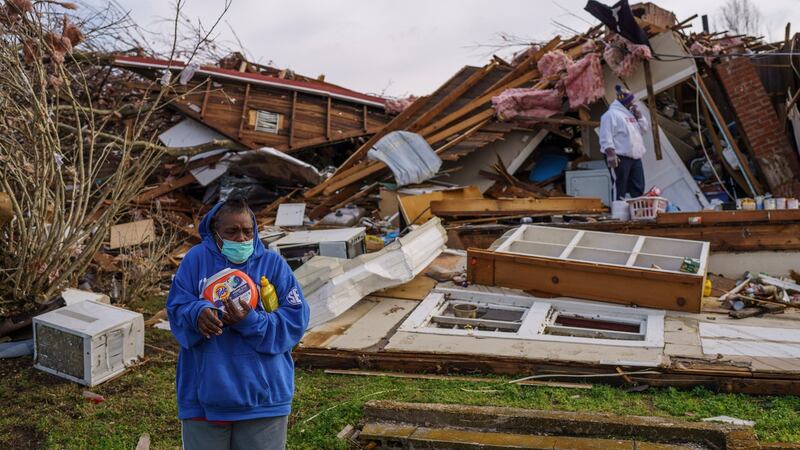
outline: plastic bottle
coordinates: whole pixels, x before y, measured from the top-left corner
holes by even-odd
[[[265,276],[262,276],[260,280],[260,290],[261,298],[263,306],[267,312],[273,312],[278,309],[279,306],[275,288],[274,287]]]

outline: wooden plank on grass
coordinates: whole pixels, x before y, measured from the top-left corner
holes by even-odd
[[[505,383],[504,379],[482,377],[460,376],[441,375],[433,374],[394,372],[355,370],[326,369],[323,373],[331,375],[366,376],[414,379],[466,382],[485,383]],[[531,385],[551,387],[581,389],[592,389],[593,385],[584,383],[557,382],[525,380],[514,384],[521,385]]]
[[[144,219],[146,220],[137,221],[123,224],[113,225],[110,231],[110,242],[109,249],[115,249],[152,242],[155,237],[155,231],[153,219]]]
[[[499,216],[546,212],[600,212],[605,210],[600,198],[570,197],[552,197],[544,199],[523,198],[507,199],[480,199],[446,200],[431,202],[431,211],[433,215],[441,217],[472,216]]]

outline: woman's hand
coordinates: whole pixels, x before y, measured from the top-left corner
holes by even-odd
[[[251,309],[250,305],[242,299],[237,300],[238,302],[238,307],[234,303],[234,301],[227,299],[222,299],[225,312],[221,321],[226,325],[232,325],[237,323],[246,317],[249,313]]]
[[[221,335],[223,323],[217,316],[217,311],[213,308],[206,308],[201,311],[197,325],[199,330],[204,337],[208,339],[213,335]]]

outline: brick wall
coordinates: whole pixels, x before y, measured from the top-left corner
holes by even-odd
[[[734,58],[719,65],[715,68],[737,117],[737,121],[771,191],[777,195],[799,195],[800,191],[797,176],[800,172],[800,164],[781,123],[756,70],[749,58]]]

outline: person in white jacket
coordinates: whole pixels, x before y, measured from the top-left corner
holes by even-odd
[[[632,198],[643,196],[645,185],[644,171],[641,159],[646,151],[643,138],[643,134],[648,131],[648,124],[646,119],[637,108],[633,94],[617,85],[617,98],[602,116],[600,123],[600,141],[601,151],[605,156],[614,183],[616,200],[622,200],[627,194]]]

